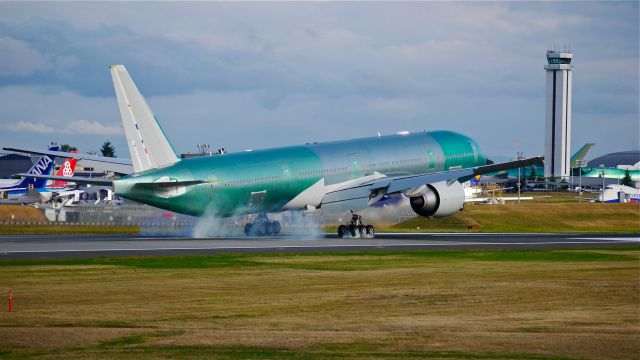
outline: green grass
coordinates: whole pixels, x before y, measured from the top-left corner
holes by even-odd
[[[186,346],[143,346],[119,348],[107,353],[108,357],[125,358],[143,358],[160,356],[164,358],[192,358],[233,359],[305,359],[309,360],[340,359],[473,359],[482,360],[505,359],[528,360],[569,360],[574,358],[560,356],[507,352],[503,353],[485,352],[431,351],[409,351],[387,350],[382,347],[375,347],[367,346],[363,350],[359,344],[341,344],[337,347],[329,346],[306,350],[297,350],[249,347]],[[139,337],[132,337],[131,341],[136,341]],[[121,344],[123,345],[136,344],[135,342]]]
[[[464,210],[446,218],[432,219],[421,217],[416,217],[379,231],[404,232],[486,232],[509,233],[519,232],[540,233],[623,233],[636,234],[640,233],[640,204],[608,204],[550,201],[511,203],[503,205],[479,205],[475,204],[467,205]]]
[[[136,226],[113,226],[73,225],[58,225],[44,224],[42,225],[4,225],[0,226],[0,234],[5,235],[11,235],[16,234],[20,235],[45,234],[140,234],[140,229]]]
[[[394,260],[381,262],[381,258],[389,257],[396,258],[408,258],[427,261],[440,261],[463,260],[469,261],[552,262],[617,261],[634,261],[634,258],[625,254],[616,254],[596,252],[592,249],[583,250],[424,250],[412,251],[377,251],[365,252],[361,251],[307,254],[227,254],[192,256],[103,258],[85,259],[10,260],[0,261],[0,267],[56,265],[60,266],[101,265],[123,266],[139,268],[160,269],[251,268],[277,269],[282,268],[321,270],[359,270],[398,266]],[[640,247],[625,247],[626,250],[640,250]],[[621,250],[615,247],[603,249]],[[289,262],[282,259],[294,260]]]

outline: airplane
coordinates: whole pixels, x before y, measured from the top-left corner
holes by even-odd
[[[500,183],[517,180],[518,176],[518,168],[512,169],[514,168],[492,174],[488,174],[483,178],[483,182],[493,182]],[[593,143],[586,143],[578,149],[570,158],[571,169],[579,168],[579,162],[583,160],[589,151],[595,144]],[[520,174],[521,179],[528,178],[533,173],[540,178],[544,178],[544,166],[536,166],[534,167],[530,166],[521,169]]]
[[[467,136],[449,131],[434,131],[414,133],[403,132],[393,135],[294,146],[182,159],[178,157],[155,116],[131,78],[124,65],[111,65],[110,69],[134,170],[132,174],[114,180],[71,177],[69,181],[113,186],[118,196],[174,212],[196,216],[228,217],[246,214],[258,214],[256,221],[245,224],[245,234],[262,236],[281,233],[281,224],[268,219],[267,214],[289,210],[333,212],[362,210],[388,195],[401,194],[409,198],[411,207],[416,214],[427,217],[444,217],[452,215],[463,209],[465,196],[461,183],[475,176],[513,168],[542,164],[542,156],[499,164],[486,165],[486,158],[477,142]],[[338,237],[374,237],[375,227],[360,222],[339,225]]]
[[[619,193],[621,192],[625,194],[628,202],[635,203],[640,203],[640,189],[628,186],[622,185],[617,185],[613,184],[605,187],[604,191],[599,194],[597,201],[602,202],[604,198],[604,202],[613,203],[619,203],[620,201]]]
[[[584,177],[590,177],[594,178],[601,177],[601,172],[604,171],[604,178],[620,179],[624,179],[626,171],[627,170],[618,168],[591,168],[582,175]],[[640,170],[629,170],[630,178],[631,176],[631,181],[636,182],[640,182]]]
[[[0,199],[0,204],[19,204],[26,205],[38,202],[46,202],[56,197],[70,195],[71,191],[68,187],[68,181],[59,180],[55,180],[52,182],[47,181],[44,187],[36,187],[28,188],[26,192],[14,191],[5,192],[6,196]],[[60,168],[56,175],[60,177],[72,177],[75,171],[76,161],[75,159],[67,159]]]
[[[27,173],[21,174],[22,179],[0,179],[0,204],[21,204],[25,202],[32,203],[38,197],[39,191],[46,189],[47,180],[45,176],[49,176],[53,168],[55,161],[55,156],[43,155],[38,160],[29,170]],[[49,147],[49,151],[58,151],[58,145]]]

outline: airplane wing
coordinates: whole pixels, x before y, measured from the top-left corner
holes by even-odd
[[[535,157],[503,163],[424,174],[404,176],[386,177],[379,177],[372,180],[354,184],[348,187],[343,187],[327,193],[323,198],[321,208],[327,211],[332,212],[363,209],[379,200],[386,194],[403,193],[408,196],[420,193],[429,184],[446,181],[448,183],[459,181],[463,182],[475,176],[513,168],[524,167],[532,165],[542,165],[543,157]]]
[[[9,199],[0,199],[0,205],[27,205],[36,203],[45,200],[41,194],[38,190],[34,189],[30,189],[28,192],[17,197]]]
[[[60,180],[70,182],[74,182],[80,184],[91,184],[107,186],[112,186],[113,180],[109,179],[99,178],[73,177],[75,176],[70,177],[60,176],[42,175],[38,175],[23,173],[12,175],[15,177],[22,177],[43,178],[53,180]]]
[[[64,158],[72,158],[78,160],[79,165],[91,167],[100,167],[106,170],[124,174],[129,174],[133,172],[133,168],[132,161],[129,159],[105,157],[85,154],[43,150],[39,149],[28,148],[2,147],[3,150],[11,152],[15,152],[53,156],[56,156]]]

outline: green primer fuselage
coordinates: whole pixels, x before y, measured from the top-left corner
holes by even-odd
[[[170,166],[150,170],[124,177],[114,181],[114,189],[119,196],[175,212],[198,216],[206,213],[218,216],[231,216],[244,213],[275,212],[296,208],[319,205],[326,186],[333,185],[371,175],[375,172],[389,176],[420,174],[484,165],[486,159],[478,144],[467,136],[447,131],[436,131],[401,135],[394,135],[287,147],[184,159]],[[156,181],[186,181],[203,180],[207,182],[195,185],[167,187],[160,190],[150,184]],[[302,192],[306,194],[304,200],[300,200]]]

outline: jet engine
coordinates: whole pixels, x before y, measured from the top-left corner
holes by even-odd
[[[410,197],[410,204],[415,213],[421,216],[433,218],[437,218],[450,216],[463,209],[465,196],[463,186],[457,181],[453,182],[448,185],[446,181],[442,181],[431,184],[427,184],[421,194]]]

